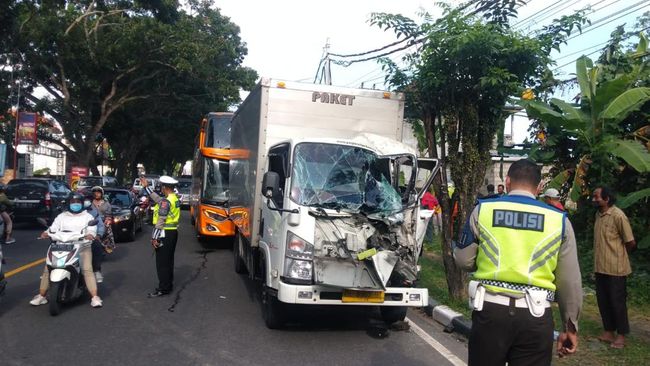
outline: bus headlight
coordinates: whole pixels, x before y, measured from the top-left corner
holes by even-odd
[[[203,211],[205,215],[206,216],[211,219],[215,221],[219,222],[227,220],[227,217],[224,216],[214,211],[206,209],[203,210]]]

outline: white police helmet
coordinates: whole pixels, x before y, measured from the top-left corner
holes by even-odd
[[[167,186],[174,186],[178,184],[178,181],[175,179],[169,176],[163,175],[165,176],[161,176],[159,179],[160,184]]]

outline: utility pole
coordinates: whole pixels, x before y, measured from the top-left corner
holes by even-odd
[[[319,64],[316,75],[314,79],[314,83],[318,82],[322,84],[324,79],[325,85],[332,85],[331,74],[331,61],[329,57],[329,46],[330,48],[329,38],[327,38],[325,46],[323,49],[323,55]],[[320,78],[318,77],[320,73]]]

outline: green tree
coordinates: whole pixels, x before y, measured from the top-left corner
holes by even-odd
[[[238,89],[250,89],[256,77],[255,72],[240,65],[247,51],[238,34],[240,29],[216,10],[210,9],[207,2],[192,2],[192,8],[186,13],[175,0],[147,1],[114,1],[49,2],[23,1],[15,5],[18,22],[12,29],[12,42],[7,45],[6,51],[30,92],[38,86],[46,91],[45,97],[32,93],[26,93],[33,109],[47,112],[61,124],[65,141],[42,130],[39,138],[61,145],[80,164],[92,166],[96,174],[95,137],[101,132],[107,135],[112,121],[119,112],[138,110],[137,106],[147,100],[155,99],[159,103],[187,110],[187,106],[179,106],[191,99],[191,106],[196,108],[191,116],[175,117],[175,122],[196,119],[211,107],[231,105],[239,101]],[[150,132],[171,121],[156,111],[152,111]],[[136,115],[122,120],[140,123]]]
[[[586,22],[582,12],[558,20],[535,35],[529,36],[510,29],[508,19],[517,13],[509,6],[516,1],[478,1],[476,11],[467,11],[467,6],[453,9],[443,4],[444,16],[435,20],[425,13],[421,25],[400,15],[374,14],[371,22],[385,29],[393,29],[397,35],[419,45],[419,50],[406,56],[408,67],[402,70],[389,60],[382,60],[389,73],[388,80],[395,88],[407,94],[407,114],[422,121],[426,134],[429,156],[440,158],[442,174],[435,189],[443,208],[443,231],[442,252],[450,295],[455,298],[465,297],[464,275],[454,262],[452,242],[458,237],[467,216],[473,207],[478,190],[482,185],[486,170],[491,161],[490,150],[497,132],[501,129],[508,113],[505,108],[512,96],[520,94],[524,88],[547,89],[554,83],[549,67],[552,62],[549,55],[553,49],[557,49],[570,33]],[[443,172],[449,172],[459,196],[458,217],[452,217],[452,208],[447,189],[447,175]],[[484,20],[479,16],[489,9]]]
[[[616,205],[624,209],[650,197],[648,174],[650,170],[650,86],[650,71],[648,67],[648,41],[643,33],[637,35],[638,41],[634,48],[625,50],[623,39],[629,37],[620,26],[612,35],[610,42],[604,49],[596,64],[585,55],[576,60],[576,80],[581,93],[573,104],[552,97],[548,102],[532,101],[524,103],[529,116],[536,119],[539,127],[548,137],[544,144],[536,147],[534,157],[543,162],[552,163],[561,160],[560,173],[550,182],[550,186],[568,191],[567,206],[575,210],[587,202],[588,196],[596,185],[605,184],[624,194]],[[637,235],[641,234],[641,243],[650,244],[650,233],[647,228],[648,209],[646,204],[628,212],[629,217],[645,220],[646,224],[637,226]],[[558,148],[567,142],[571,141],[572,148],[567,156]],[[588,218],[578,216],[577,220],[582,222]],[[592,227],[586,224],[581,227]]]

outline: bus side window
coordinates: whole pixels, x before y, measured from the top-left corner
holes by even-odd
[[[290,145],[285,143],[274,147],[269,150],[268,163],[268,171],[276,172],[279,176],[280,180],[279,184],[281,193],[279,197],[274,197],[274,201],[279,208],[283,208],[284,194],[287,175],[288,177],[288,161]]]

